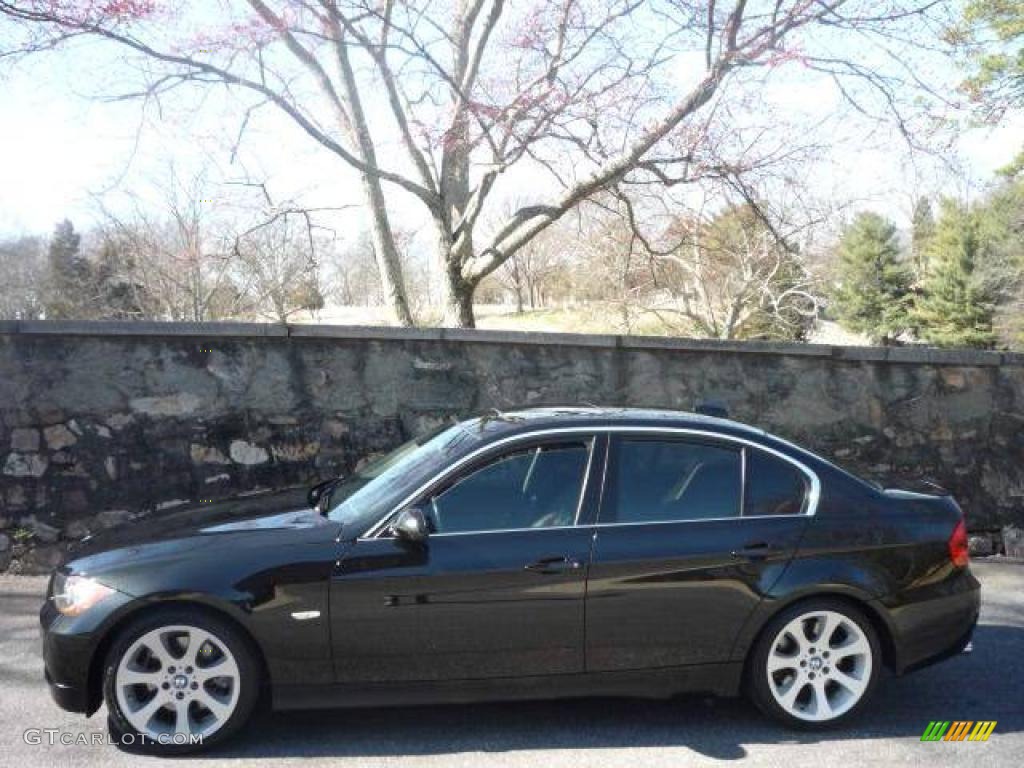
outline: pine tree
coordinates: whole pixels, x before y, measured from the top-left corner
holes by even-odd
[[[840,261],[838,279],[839,285],[832,296],[839,323],[850,330],[867,335],[875,343],[889,344],[902,332],[909,328],[910,288],[912,276],[901,260],[895,225],[878,214],[866,212],[858,215],[842,236],[839,246]]]
[[[80,253],[81,239],[70,220],[65,219],[56,226],[48,251],[48,295],[46,303],[46,315],[48,319],[58,319],[81,318],[84,314],[83,310],[90,304],[91,272],[89,261]]]
[[[928,249],[928,273],[913,311],[913,317],[919,336],[930,343],[941,346],[959,346],[990,347],[996,339],[992,324],[996,303],[980,278],[979,262],[984,256],[984,247],[979,230],[979,221],[976,214],[951,199],[942,202],[941,214]]]
[[[134,259],[130,252],[122,249],[114,239],[107,237],[103,241],[99,249],[93,271],[94,291],[98,305],[97,316],[101,319],[139,319],[145,315],[145,304],[148,297],[145,286],[136,280],[137,271]]]
[[[924,278],[927,266],[927,250],[930,239],[934,236],[935,228],[935,221],[931,202],[927,197],[921,196],[915,202],[912,217],[912,242],[911,247],[915,273],[919,280]]]

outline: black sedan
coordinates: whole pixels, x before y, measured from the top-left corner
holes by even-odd
[[[53,575],[42,615],[46,677],[56,700],[65,709],[91,714],[106,700],[112,734],[122,742],[169,753],[219,743],[241,728],[262,696],[276,708],[402,704],[595,695],[662,696],[693,690],[729,695],[745,690],[763,711],[789,725],[813,727],[843,722],[864,706],[884,666],[899,674],[959,652],[969,641],[979,614],[979,585],[969,571],[964,517],[954,500],[943,493],[881,489],[786,441],[728,420],[675,412],[616,409],[547,408],[492,415],[466,421],[405,444],[353,474],[301,492],[289,491],[137,522],[85,540]]]

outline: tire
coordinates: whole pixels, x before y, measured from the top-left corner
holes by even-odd
[[[168,608],[151,612],[130,623],[116,637],[106,657],[103,672],[103,691],[108,710],[108,727],[111,739],[126,749],[149,754],[174,755],[205,750],[230,738],[247,722],[259,698],[260,668],[248,640],[231,622],[204,611],[185,608]]]
[[[838,726],[855,716],[867,702],[877,682],[883,661],[877,634],[871,622],[861,610],[843,600],[820,598],[800,602],[784,610],[766,625],[751,652],[747,669],[747,690],[750,697],[763,712],[791,728],[816,729]]]

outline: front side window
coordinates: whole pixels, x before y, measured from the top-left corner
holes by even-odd
[[[803,513],[807,491],[807,480],[803,473],[790,463],[765,452],[748,448],[747,455],[746,482],[746,492],[743,516],[763,516],[796,515]]]
[[[611,484],[602,507],[601,522],[624,523],[664,522],[739,517],[741,507],[742,463],[740,450],[713,444],[679,440],[627,439],[618,441],[610,478]]]
[[[424,507],[434,533],[461,533],[574,525],[589,457],[589,442],[576,442],[538,445],[516,449],[471,470],[429,500]]]

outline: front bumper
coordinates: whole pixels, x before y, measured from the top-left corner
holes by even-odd
[[[94,675],[93,663],[100,648],[100,640],[118,613],[132,598],[121,593],[114,593],[77,618],[65,616],[57,611],[51,599],[47,598],[40,611],[41,636],[45,678],[55,703],[64,710],[90,715],[98,708],[102,697],[99,675]]]
[[[67,711],[91,715],[96,708],[95,706],[90,706],[89,691],[85,685],[76,686],[71,684],[54,682],[49,669],[45,669],[44,674],[53,700],[60,708]]]

